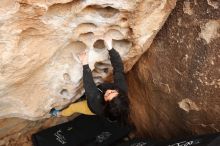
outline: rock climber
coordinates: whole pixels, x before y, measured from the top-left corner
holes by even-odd
[[[51,114],[55,116],[70,116],[74,113],[80,113],[90,115],[94,115],[94,114],[102,116],[112,121],[117,121],[123,123],[127,123],[129,112],[129,101],[127,93],[128,89],[125,78],[124,73],[124,69],[122,60],[119,54],[112,46],[112,38],[106,38],[105,45],[109,53],[110,59],[113,69],[114,83],[103,83],[97,86],[96,85],[93,79],[91,70],[88,64],[88,55],[86,51],[85,51],[79,55],[79,59],[83,66],[83,87],[84,85],[86,99],[69,105],[66,109],[62,110],[58,110],[54,109],[51,110]]]

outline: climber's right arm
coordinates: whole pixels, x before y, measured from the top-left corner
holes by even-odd
[[[91,69],[90,69],[88,64],[85,65],[83,65],[83,83],[85,91],[86,97],[87,97],[88,107],[90,108],[91,112],[92,112],[98,115],[102,115],[103,113],[103,106],[100,101],[102,101],[101,97],[102,98],[101,94],[96,86],[96,85],[93,79]]]
[[[87,98],[90,97],[94,97],[99,94],[99,92],[98,88],[97,88],[95,83],[93,79],[91,69],[90,69],[88,64],[84,65],[83,66],[83,84],[85,91],[86,96]]]
[[[93,113],[100,115],[103,113],[103,106],[101,102],[103,97],[102,98],[101,94],[96,86],[96,85],[93,79],[91,70],[88,64],[88,55],[86,51],[83,51],[79,56],[79,58],[83,66],[83,83],[85,91],[85,92],[87,99],[88,106]]]

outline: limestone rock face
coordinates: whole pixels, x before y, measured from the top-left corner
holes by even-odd
[[[19,117],[33,120],[47,117],[49,110],[53,107],[61,108],[67,104],[79,98],[84,91],[82,85],[82,66],[77,58],[77,54],[85,50],[89,50],[89,65],[93,71],[94,77],[96,83],[102,83],[105,78],[111,74],[111,67],[107,51],[104,44],[104,37],[107,35],[112,37],[113,41],[113,46],[121,55],[125,63],[125,67],[126,71],[130,70],[141,54],[146,51],[158,31],[175,5],[175,0],[119,0],[113,0],[109,1],[103,0],[1,0],[0,5],[0,104],[0,118],[9,117]]]
[[[146,54],[144,54],[128,74],[128,79],[131,103],[132,117],[139,133],[147,136],[151,136],[155,138],[170,138],[186,136],[193,134],[206,134],[220,131],[220,43],[220,12],[217,8],[220,2],[212,1],[201,0],[193,1],[183,0],[185,1],[178,1],[175,8],[160,31],[155,38],[153,43]]]

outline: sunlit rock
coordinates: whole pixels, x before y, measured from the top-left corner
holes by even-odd
[[[105,78],[110,75],[112,70],[108,56],[108,53],[104,44],[104,37],[107,35],[113,39],[113,46],[121,54],[125,64],[125,71],[130,70],[139,57],[147,50],[156,34],[162,26],[171,11],[175,5],[175,0],[165,1],[167,0],[150,0],[146,1],[138,0],[113,0],[109,1],[103,0],[19,0],[1,0],[0,11],[0,100],[0,117],[19,117],[33,120],[47,117],[50,109],[54,107],[61,108],[80,97],[84,91],[82,84],[82,66],[79,61],[77,55],[84,50],[88,50],[89,54],[89,65],[93,71],[94,77],[96,83],[102,83]]]

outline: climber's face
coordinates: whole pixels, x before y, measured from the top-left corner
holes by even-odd
[[[109,89],[105,92],[104,97],[105,102],[106,101],[110,101],[114,98],[119,94],[117,90],[111,90]]]

